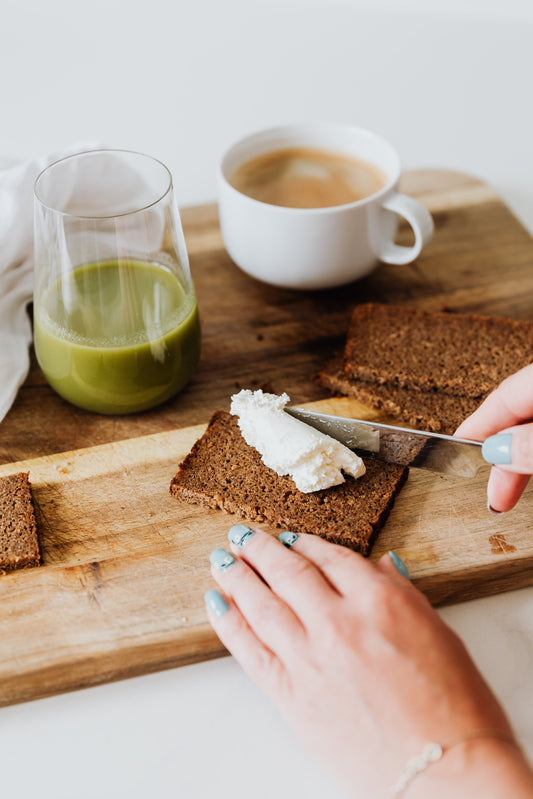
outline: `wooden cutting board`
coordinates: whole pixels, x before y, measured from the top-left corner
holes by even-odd
[[[6,704],[217,656],[225,653],[205,619],[202,595],[212,584],[207,561],[212,547],[223,546],[234,517],[178,502],[167,491],[178,464],[203,430],[212,411],[227,404],[237,388],[268,385],[278,393],[286,390],[297,405],[314,399],[312,406],[330,412],[376,418],[373,410],[350,399],[323,399],[326,393],[309,378],[342,343],[352,307],[359,301],[407,302],[424,308],[479,312],[533,319],[533,249],[530,237],[490,188],[466,176],[434,171],[407,174],[402,188],[420,198],[432,211],[436,224],[435,239],[417,262],[409,267],[382,267],[365,280],[341,290],[311,293],[276,290],[253,281],[235,267],[223,250],[214,205],[185,210],[182,214],[203,324],[203,356],[195,378],[181,395],[157,410],[131,417],[104,417],[80,411],[65,403],[48,388],[35,362],[14,406],[0,428],[0,475],[28,469],[34,487],[45,565],[0,577],[0,703]],[[533,584],[533,536],[530,531],[531,492],[512,513],[493,517],[485,508],[485,476],[466,482],[413,469],[372,554],[374,559],[392,547],[405,560],[417,585],[437,604]]]

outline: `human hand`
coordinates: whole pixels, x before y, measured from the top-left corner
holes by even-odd
[[[455,435],[463,438],[484,441],[483,454],[488,462],[495,464],[491,471],[487,489],[488,508],[497,512],[508,511],[516,505],[526,486],[533,471],[533,363],[507,378],[491,393],[474,413],[464,421],[456,431]]]
[[[444,623],[423,595],[395,568],[391,555],[383,556],[376,567],[360,555],[311,535],[280,534],[291,547],[290,551],[267,533],[238,525],[230,530],[231,551],[217,549],[211,554],[212,574],[229,601],[214,589],[205,595],[210,621],[222,642],[259,686],[275,701],[284,717],[314,755],[348,786],[352,796],[384,797],[403,772],[407,759],[419,753],[427,741],[447,741],[481,728],[512,734],[504,714],[479,674],[460,640]],[[476,753],[462,751],[459,761],[452,757],[453,748],[441,761],[419,776],[410,788],[409,796],[440,796],[435,787],[449,768],[475,775]],[[493,795],[490,782],[477,790],[454,796]],[[512,748],[500,741],[470,741],[470,747],[494,746]],[[525,795],[508,792],[505,797]]]

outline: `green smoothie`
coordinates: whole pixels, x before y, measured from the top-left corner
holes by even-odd
[[[40,367],[51,386],[64,398],[82,408],[106,414],[122,414],[140,411],[155,406],[177,393],[190,379],[198,362],[200,351],[200,328],[196,302],[193,289],[184,290],[174,273],[160,264],[133,260],[111,260],[78,266],[69,275],[48,286],[35,304],[35,350]]]

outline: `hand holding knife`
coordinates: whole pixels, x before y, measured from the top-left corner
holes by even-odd
[[[299,408],[285,408],[286,412],[340,441],[350,448],[358,449],[365,455],[413,467],[466,477],[474,477],[483,466],[493,465],[487,489],[489,511],[498,513],[512,509],[522,494],[533,471],[533,363],[504,380],[473,414],[460,425],[454,436],[317,413]]]
[[[298,408],[288,407],[285,412],[339,441],[349,448],[359,451],[363,457],[374,457],[384,461],[402,465],[466,477],[474,477],[482,467],[488,465],[482,454],[482,442],[463,439],[447,435],[421,431],[332,415],[318,413]]]
[[[483,449],[485,457],[493,466],[487,488],[488,509],[494,512],[504,512],[513,508],[521,496],[533,471],[533,364],[530,364],[507,378],[491,393],[474,413],[462,423],[456,432],[460,436],[484,440]]]

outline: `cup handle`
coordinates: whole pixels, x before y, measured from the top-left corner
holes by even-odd
[[[397,214],[406,220],[414,231],[415,241],[412,246],[400,246],[391,241],[385,241],[381,246],[381,250],[378,257],[384,263],[396,265],[403,265],[412,262],[420,253],[422,249],[431,239],[434,229],[433,219],[427,209],[420,203],[412,197],[398,193],[393,193],[386,198],[382,204],[382,209]]]

